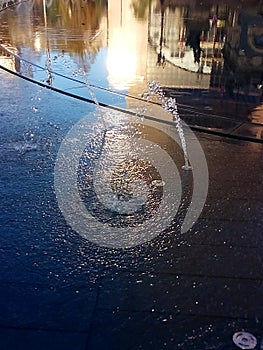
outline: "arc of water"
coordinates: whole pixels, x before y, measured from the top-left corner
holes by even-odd
[[[192,169],[190,165],[185,138],[184,132],[182,124],[182,121],[179,115],[176,100],[175,98],[168,98],[165,96],[163,91],[158,82],[154,81],[153,81],[148,85],[149,89],[149,93],[144,94],[144,96],[148,101],[151,95],[156,95],[161,102],[162,102],[162,106],[164,110],[172,114],[173,118],[180,140],[183,152],[184,158],[184,163],[185,163],[183,167],[184,170],[190,170]]]
[[[104,111],[102,109],[95,93],[94,90],[88,80],[86,72],[83,69],[83,72],[84,82],[87,87],[92,98],[94,102],[98,109],[99,113],[99,117],[103,125],[104,131],[106,135],[107,127],[106,122],[104,117],[103,115]]]

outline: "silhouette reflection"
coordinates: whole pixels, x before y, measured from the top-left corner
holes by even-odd
[[[161,86],[172,89],[179,103],[186,103],[200,110],[205,109],[219,116],[227,116],[232,119],[249,120],[249,114],[261,104],[263,87],[263,30],[262,1],[253,0],[248,3],[206,0],[201,3],[193,0],[143,0],[112,0],[86,1],[32,0],[30,1],[18,1],[9,9],[5,8],[0,14],[1,60],[0,64],[20,73],[63,89],[76,88],[54,76],[55,72],[103,87],[137,96],[143,92],[148,82],[152,80],[158,80]],[[227,106],[222,109],[222,101]],[[1,1],[2,9],[6,2]],[[40,70],[37,65],[45,69]]]

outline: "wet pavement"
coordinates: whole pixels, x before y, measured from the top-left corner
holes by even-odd
[[[209,171],[209,189],[207,201],[199,219],[188,233],[181,234],[174,225],[148,243],[124,251],[99,247],[82,238],[67,225],[58,207],[55,197],[53,183],[54,162],[59,144],[70,127],[94,107],[46,90],[39,92],[37,87],[16,77],[11,78],[6,72],[1,72],[1,91],[8,88],[9,96],[1,95],[1,218],[1,306],[0,323],[1,327],[0,348],[5,349],[110,349],[235,349],[232,337],[236,331],[245,330],[255,335],[259,345],[263,338],[262,273],[263,269],[262,252],[263,247],[262,232],[262,144],[196,133],[205,153]]]
[[[239,331],[251,332],[257,339],[256,350],[263,349],[263,208],[262,185],[263,181],[262,106],[262,91],[254,84],[228,91],[224,85],[212,84],[212,80],[223,76],[200,71],[193,61],[191,48],[186,48],[182,57],[172,55],[168,35],[165,47],[166,64],[156,65],[157,48],[141,34],[148,31],[147,21],[126,16],[123,5],[120,23],[112,14],[118,12],[117,2],[109,2],[107,23],[104,2],[87,2],[87,7],[77,2],[68,7],[62,2],[48,1],[46,17],[41,3],[32,1],[29,13],[26,4],[20,4],[17,11],[3,12],[1,32],[0,109],[1,210],[0,261],[0,350],[105,350],[137,349],[228,350],[237,349],[232,336]],[[139,214],[159,204],[161,196],[169,196],[165,189],[172,172],[169,163],[171,157],[177,167],[176,188],[182,187],[175,199],[181,202],[177,213],[160,233],[151,232],[152,237],[140,244],[123,249],[96,243],[78,231],[79,206],[64,192],[68,206],[62,207],[57,186],[59,156],[62,168],[59,180],[67,182],[70,167],[76,169],[78,182],[78,191],[82,193],[87,212],[83,217],[84,229],[106,236],[105,241],[112,239],[88,217],[89,208],[98,220],[114,219],[117,229],[123,224],[122,237],[133,243],[141,229],[130,213],[119,223],[104,202],[93,208],[100,188],[104,187],[92,171],[90,163],[100,158],[103,147],[113,146],[115,140],[126,134],[123,150],[133,156],[133,143],[129,144],[129,137],[137,125],[136,132],[146,144],[139,153],[144,162],[132,163],[125,160],[114,175],[117,184],[112,184],[123,206],[132,194],[126,177],[138,175],[139,195],[156,195]],[[182,171],[183,159],[182,151],[175,141],[177,133],[173,118],[157,114],[157,119],[147,117],[147,109],[154,113],[152,105],[137,100],[152,79],[159,81],[166,95],[177,99],[179,115],[194,130],[193,135],[185,125],[185,134],[193,172]],[[151,149],[156,142],[163,152],[159,158],[164,160],[162,176],[147,178],[150,191],[145,191],[142,182],[146,176],[156,174],[156,168],[139,173],[147,162],[147,149]],[[204,158],[208,169],[208,193],[200,217],[192,217],[193,223],[190,229],[182,233],[181,228],[189,203],[197,202],[202,207],[205,190]],[[71,163],[75,153],[74,146],[81,140],[89,145],[81,155],[83,169]],[[123,129],[106,128],[104,114],[123,123]],[[206,69],[211,69],[210,44],[209,37],[203,44]],[[167,18],[176,18],[180,24],[178,41],[185,29],[177,12],[184,7],[179,6],[175,12],[167,10]],[[130,47],[140,58],[138,68],[134,70]],[[196,139],[200,142],[205,157],[195,156]],[[106,105],[121,107],[126,119],[122,120],[120,115]],[[87,131],[82,140],[74,131],[86,130],[88,124],[94,140]],[[133,103],[141,108],[134,115],[126,113]],[[158,42],[159,36],[151,32],[155,27],[154,16],[150,21],[150,33]],[[160,20],[158,4],[149,12]],[[132,39],[135,31],[142,41],[137,47]],[[71,210],[76,217],[74,225],[64,208]],[[101,110],[94,103],[94,95],[106,108]],[[62,145],[69,147],[69,155],[61,151]],[[156,232],[163,221],[156,217]],[[222,56],[213,59],[221,66]],[[119,30],[118,40],[114,41],[115,30]],[[140,170],[134,174],[135,164]],[[205,5],[201,13],[208,12]],[[161,181],[166,174],[168,181]]]
[[[175,98],[178,102],[181,117],[187,124],[192,126],[194,130],[207,132],[219,135],[257,142],[262,142],[263,133],[262,112],[258,106],[261,106],[261,96],[246,96],[237,92],[231,97],[219,91],[215,91],[184,89],[166,88],[164,90],[167,96]]]

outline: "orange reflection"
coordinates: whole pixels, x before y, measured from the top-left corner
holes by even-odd
[[[251,113],[249,117],[252,122],[262,124],[263,126],[263,104],[262,104],[258,106],[251,112]]]
[[[108,80],[113,87],[117,89],[124,89],[129,87],[133,82],[143,80],[146,71],[147,51],[147,36],[144,34],[147,33],[147,21],[139,21],[135,19],[132,4],[133,4],[132,0],[108,0],[108,17],[109,21],[108,34],[108,57],[107,61],[108,75]]]

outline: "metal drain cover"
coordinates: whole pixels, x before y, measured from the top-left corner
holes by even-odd
[[[236,332],[233,336],[233,341],[239,348],[244,349],[253,349],[255,348],[257,344],[257,340],[255,336],[253,334],[241,331],[240,332]]]

